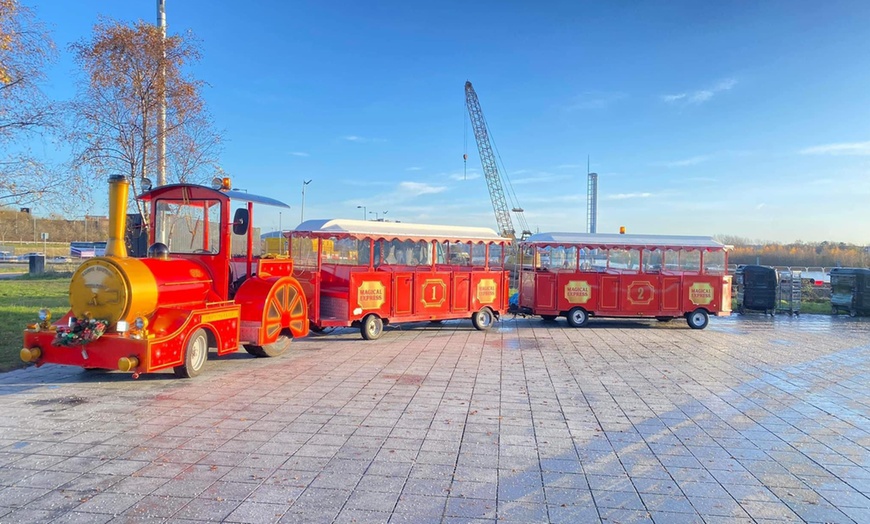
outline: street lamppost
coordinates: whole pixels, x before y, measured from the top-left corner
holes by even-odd
[[[304,212],[305,192],[305,188],[308,184],[312,182],[312,178],[306,181],[303,178],[302,191],[302,196],[300,216],[300,223],[305,221],[304,220]]]
[[[367,215],[366,206],[360,205],[358,205],[357,208],[359,209],[363,209],[363,219],[366,220]]]

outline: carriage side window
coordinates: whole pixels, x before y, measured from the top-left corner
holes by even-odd
[[[296,268],[314,269],[317,265],[317,254],[319,238],[301,237],[292,236],[290,242],[290,255]]]
[[[384,248],[384,256],[383,263],[391,265],[415,266],[425,266],[431,264],[431,246],[427,241],[395,240],[383,242]]]
[[[635,271],[639,270],[640,257],[640,253],[638,249],[613,248],[609,250],[608,267],[613,269],[628,270]]]
[[[726,270],[725,263],[725,251],[708,251],[703,254],[704,258],[704,273],[712,275],[724,275]]]
[[[680,253],[678,250],[668,249],[664,253],[664,270],[671,271],[680,271]]]
[[[448,263],[452,265],[463,266],[471,266],[471,253],[470,244],[455,242],[450,242],[448,245]]]
[[[357,249],[359,261],[359,264],[363,266],[367,266],[370,264],[371,252],[371,239],[361,239],[357,241]]]
[[[474,267],[478,267],[482,268],[486,266],[487,261],[486,254],[486,244],[482,242],[476,244],[472,244],[471,249],[471,262]]]
[[[646,273],[659,273],[662,269],[663,255],[661,249],[643,249],[643,271]]]
[[[329,263],[341,265],[359,265],[359,249],[358,240],[354,238],[333,238],[323,240],[322,254],[321,258],[324,263]]]
[[[413,265],[420,266],[430,266],[432,263],[432,245],[428,241],[421,240],[414,243],[412,261],[417,262]]]
[[[680,252],[680,266],[682,271],[689,272],[700,272],[701,266],[701,255],[699,250],[684,250]]]
[[[578,250],[576,246],[568,246],[566,247],[561,247],[561,263],[560,265],[561,269],[568,271],[577,271],[577,252]]]
[[[550,246],[541,246],[537,248],[535,255],[535,266],[536,268],[548,270],[551,264],[551,250]]]
[[[536,249],[534,245],[524,245],[522,252],[522,260],[523,268],[526,269],[530,268],[534,269],[535,253],[535,249]]]
[[[488,252],[488,263],[489,267],[494,269],[503,267],[504,262],[502,257],[503,253],[503,246],[499,244],[490,244]]]
[[[193,254],[216,254],[220,252],[221,246],[220,224],[221,218],[221,204],[219,200],[192,200],[178,201],[162,199],[156,203],[155,230],[162,233],[163,237],[156,240],[168,246],[170,253]]]
[[[602,259],[602,253],[597,249],[592,249],[585,247],[580,249],[579,257],[580,261],[580,270],[593,272],[602,271],[606,266],[606,254],[604,254]]]

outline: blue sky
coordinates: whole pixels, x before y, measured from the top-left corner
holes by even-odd
[[[401,221],[497,227],[465,105],[464,82],[473,82],[507,176],[532,230],[586,231],[586,156],[599,176],[598,231],[661,234],[724,234],[780,242],[834,240],[870,245],[870,34],[870,2],[545,2],[499,1],[460,2],[256,1],[165,0],[169,33],[191,30],[201,42],[203,58],[193,72],[209,84],[203,95],[226,142],[221,161],[237,188],[280,198],[293,210],[260,216],[262,228],[293,227],[299,222],[302,180],[314,180],[305,190],[305,218],[362,218],[363,212]],[[99,14],[125,21],[156,20],[156,0],[78,0],[74,2],[24,0],[51,29],[62,56],[50,73],[48,93],[59,98],[72,96],[74,67],[66,45],[88,35]]]

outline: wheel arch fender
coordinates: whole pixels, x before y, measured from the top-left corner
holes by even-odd
[[[234,301],[241,306],[240,316],[242,323],[258,323],[262,326],[276,325],[278,330],[261,329],[265,336],[259,341],[260,345],[274,342],[287,328],[295,339],[309,334],[309,319],[307,301],[301,284],[292,276],[271,276],[263,278],[256,275],[245,280],[236,293]]]

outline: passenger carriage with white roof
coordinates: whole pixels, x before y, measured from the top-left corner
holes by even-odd
[[[572,327],[585,326],[590,316],[648,318],[666,321],[684,316],[692,329],[702,329],[707,326],[710,315],[727,316],[731,311],[731,276],[726,274],[728,247],[710,237],[691,236],[563,233],[554,232],[533,234],[520,244],[520,281],[518,307],[520,312],[538,315],[549,321],[563,315]]]
[[[385,324],[470,318],[474,327],[480,330],[487,330],[507,308],[509,274],[505,267],[505,249],[512,241],[487,228],[340,219],[307,220],[288,233],[290,254],[294,262],[293,276],[300,282],[307,298],[310,324],[315,331],[329,327],[358,326],[364,339],[370,340],[379,338]]]

